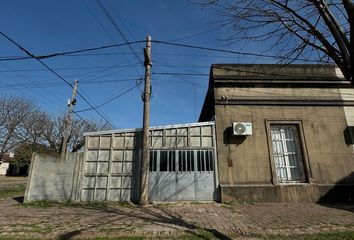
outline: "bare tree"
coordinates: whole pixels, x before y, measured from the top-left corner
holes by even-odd
[[[22,143],[28,141],[30,137],[29,136],[25,128],[26,122],[31,120],[30,115],[34,112],[38,110],[35,104],[30,100],[22,97],[18,97],[0,96],[0,160],[5,153],[6,153]]]
[[[197,3],[204,7],[212,7],[222,18],[221,25],[231,27],[233,32],[226,40],[232,43],[236,42],[241,43],[245,41],[262,41],[266,47],[264,52],[275,51],[279,54],[281,61],[278,63],[290,63],[297,61],[318,60],[322,62],[332,62],[336,63],[343,73],[345,77],[354,84],[354,13],[354,4],[352,0],[304,0],[300,1],[278,0],[253,0],[249,1],[237,0],[196,0]]]
[[[63,137],[63,131],[65,118],[64,115],[60,116],[50,116],[45,112],[41,111],[35,103],[29,99],[23,97],[9,96],[0,96],[0,158],[1,160],[4,154],[14,150],[21,145],[23,149],[34,151],[46,148],[47,152],[55,152],[59,153],[61,149],[61,144]],[[83,133],[85,132],[110,129],[108,124],[101,122],[97,122],[93,120],[78,119],[74,119],[69,132],[68,144],[68,148],[73,151],[77,151],[83,146],[84,142]]]
[[[43,136],[50,149],[58,153],[59,153],[61,144],[61,142],[63,135],[64,117],[62,116],[57,117],[53,116],[48,118],[46,122],[44,131]]]
[[[81,148],[84,144],[84,140],[83,133],[103,130],[107,130],[111,129],[110,125],[106,122],[97,122],[93,120],[89,120],[77,119],[73,121],[72,128],[70,129],[68,146],[71,151],[75,152],[81,149]]]
[[[67,147],[72,151],[77,151],[83,146],[84,142],[83,133],[86,132],[102,130],[106,130],[111,129],[107,123],[99,122],[92,120],[77,119],[73,119],[71,126],[69,130],[68,140]],[[57,117],[52,117],[50,121],[47,121],[44,131],[44,137],[48,145],[49,145],[50,149],[54,150],[59,153],[61,149],[61,143],[63,139],[63,133],[65,117],[64,115]]]
[[[48,114],[37,109],[32,111],[27,115],[27,116],[23,123],[23,131],[26,136],[27,141],[34,145],[34,147],[37,145],[46,143],[45,142],[45,137],[44,137],[46,130],[47,124],[50,120]]]

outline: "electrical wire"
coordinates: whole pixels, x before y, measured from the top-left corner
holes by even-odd
[[[89,48],[77,50],[60,52],[46,55],[42,55],[34,56],[34,55],[26,57],[20,57],[0,58],[0,61],[5,61],[20,60],[34,58],[40,59],[44,59],[61,56],[66,56],[72,54],[87,52],[118,47],[125,46],[130,46],[136,44],[145,43],[145,40],[138,40],[140,41],[135,41],[118,44],[107,45],[99,47]],[[267,58],[274,58],[278,59],[282,57],[275,55],[262,54],[249,52],[233,51],[230,50],[213,48],[200,46],[185,44],[176,43],[157,40],[151,40],[152,44],[153,43],[168,45],[189,48],[203,50],[216,52],[220,52],[232,54],[246,56],[253,56]],[[323,63],[319,61],[299,58],[297,60],[306,62]],[[283,58],[291,60],[293,58],[287,57]],[[164,52],[160,54],[165,54]],[[180,55],[179,53],[176,55]]]
[[[134,86],[117,95],[101,104],[94,107],[84,109],[76,111],[74,112],[78,113],[87,111],[99,108],[113,101],[127,93],[133,90],[139,86],[142,82],[143,81],[138,81]]]
[[[152,75],[163,75],[178,76],[209,76],[209,74],[199,73],[184,73],[168,72],[152,72]]]
[[[115,39],[114,39],[105,27],[98,18],[91,10],[84,0],[82,0],[82,1],[87,9],[88,9],[89,13],[93,16],[95,20],[109,37],[114,43],[116,43]],[[121,53],[122,54],[126,57],[127,61],[131,63],[131,59],[127,58],[126,54],[120,49],[118,49]],[[134,65],[133,67],[137,74],[139,74],[138,71]],[[136,54],[135,51],[133,54],[137,55]],[[140,58],[139,60],[140,64],[141,64]],[[98,4],[97,1],[96,3]]]
[[[168,40],[168,42],[175,42],[188,39],[193,38],[198,36],[203,35],[207,33],[212,32],[216,30],[220,29],[220,27],[213,27],[215,28],[208,29],[201,32],[196,33],[191,35],[186,36],[177,38],[175,39]]]
[[[130,43],[118,25],[114,20],[107,9],[105,7],[100,0],[96,0],[96,2],[108,19],[109,19],[113,26],[116,30],[121,36],[125,42],[126,43]],[[135,51],[130,44],[128,44],[128,46],[133,53],[142,65],[144,64],[143,62]]]
[[[69,70],[77,70],[94,69],[105,69],[113,67],[118,68],[130,67],[132,65],[118,65],[120,66],[115,65],[113,66],[108,66],[110,67],[104,66],[87,66],[79,67],[61,68],[54,68],[52,69],[62,71]],[[23,69],[5,70],[0,70],[0,72],[32,72],[43,71],[47,71],[46,69],[40,68],[34,68],[30,69]]]
[[[34,58],[39,59],[46,59],[54,57],[63,56],[71,54],[94,51],[100,50],[107,49],[136,44],[144,43],[147,41],[143,40],[139,40],[141,41],[136,41],[123,43],[119,44],[114,44],[97,47],[82,49],[70,51],[59,52],[46,55],[40,55],[36,56],[28,52],[30,55],[27,54],[26,49],[23,49],[19,48],[24,51],[25,51],[28,56],[20,57],[0,58],[0,61],[6,61],[21,60]],[[0,32],[4,37],[6,36],[4,33]]]
[[[3,36],[15,45],[20,49],[26,53],[27,55],[36,60],[42,65],[55,75],[62,80],[73,89],[75,88],[65,79],[41,60],[42,59],[38,58],[26,49],[16,42],[11,38],[2,32],[0,32],[1,35]],[[115,128],[115,126],[106,118],[86,99],[78,90],[77,93],[93,110],[113,128]]]
[[[268,58],[282,58],[282,57],[274,55],[261,54],[257,53],[245,52],[237,51],[233,51],[224,49],[220,49],[207,47],[198,46],[186,44],[176,43],[164,41],[156,40],[151,40],[151,42],[155,43],[168,45],[181,47],[197,49],[204,50],[219,52],[234,54],[241,55],[254,56]],[[296,60],[307,61],[311,61],[313,60],[303,59],[298,59]],[[292,59],[290,60],[294,59],[289,57],[284,57],[284,59]]]

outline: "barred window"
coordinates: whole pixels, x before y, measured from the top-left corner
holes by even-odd
[[[178,162],[178,169],[180,172],[193,171],[194,171],[194,151],[186,150],[180,150],[178,154],[179,159]]]
[[[213,151],[211,150],[150,150],[150,154],[149,169],[150,172],[192,172],[196,171],[203,172],[209,172],[214,170],[214,166]]]
[[[280,183],[291,183],[306,182],[301,149],[299,141],[298,127],[294,124],[290,125],[275,124],[270,126],[272,145],[275,167],[277,178]]]

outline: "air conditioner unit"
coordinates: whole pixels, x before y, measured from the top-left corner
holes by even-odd
[[[243,136],[252,135],[252,123],[240,122],[234,122],[232,125],[233,135],[236,136]]]

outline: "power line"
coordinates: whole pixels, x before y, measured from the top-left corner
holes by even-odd
[[[49,106],[48,102],[52,102],[54,104],[50,104],[55,107],[53,108],[59,109],[57,102],[53,100],[57,100],[58,99],[54,96],[50,94],[45,94],[45,92],[40,91],[36,91],[36,89],[31,90],[38,95],[44,97],[42,98],[46,98],[48,101],[47,103],[45,100],[45,104],[43,103],[41,104]],[[12,76],[10,76],[5,73],[0,73],[2,75],[6,78],[8,78],[16,82],[17,84],[15,85],[18,85],[23,86],[27,91],[26,83],[18,82],[16,78]],[[18,76],[26,80],[27,80],[32,84],[30,85],[35,85],[40,86],[34,81],[33,81],[24,75],[21,74],[17,72],[15,72]],[[2,65],[9,69],[11,69],[12,68],[4,63],[0,63]],[[10,87],[11,91],[12,90],[15,88],[11,88],[11,87],[12,86],[6,83],[7,87]],[[37,98],[36,100],[38,100]]]
[[[30,55],[21,57],[0,58],[0,61],[6,61],[21,60],[34,58],[39,59],[44,59],[72,54],[80,53],[85,52],[94,51],[112,48],[124,46],[127,46],[135,44],[145,43],[145,40],[141,40],[139,41],[135,41],[118,44],[107,45],[99,47],[97,47],[82,49],[71,51],[67,51],[49,54],[47,55],[40,55],[36,56],[30,53]],[[27,50],[19,48],[21,49],[21,50],[26,52]],[[1,32],[1,34],[5,37],[6,35]]]
[[[154,72],[151,74],[156,75],[164,75],[179,76],[209,76],[209,74],[199,73],[184,73],[168,72]]]
[[[108,74],[103,75],[102,74],[103,73],[113,69],[119,66],[119,64],[117,65],[111,66],[101,70],[93,73],[91,74],[85,74],[84,77],[85,78],[84,82],[86,82],[97,79],[101,79],[108,76],[112,75],[112,72]],[[124,68],[119,70],[119,73],[121,73],[135,66],[136,65],[129,65]],[[100,76],[96,76],[100,74]]]
[[[31,83],[26,83],[16,84],[12,85],[8,84],[5,86],[0,86],[0,89],[3,90],[9,90],[28,89],[40,89],[49,88],[58,87],[58,84],[54,83],[49,83],[37,82],[42,86],[33,86],[33,84]],[[107,83],[126,82],[130,82],[134,80],[136,80],[136,78],[132,78],[128,79],[117,79],[100,81],[84,82],[80,84],[82,85],[86,85],[95,84],[100,83],[98,84]],[[17,86],[20,85],[22,86]]]
[[[80,113],[78,112],[83,112],[91,110],[93,110],[95,107],[96,109],[101,107],[111,102],[127,93],[133,90],[139,86],[142,82],[143,81],[138,81],[134,86],[117,95],[101,104],[96,106],[93,108],[88,108],[76,111],[74,112]]]
[[[44,59],[61,56],[67,56],[67,55],[80,53],[100,50],[124,46],[130,46],[136,44],[145,43],[145,40],[140,40],[138,41],[127,42],[119,44],[107,45],[99,47],[89,48],[71,51],[67,51],[61,52],[45,55],[32,56],[24,57],[19,56],[17,57],[4,58],[0,58],[0,62],[3,61],[7,61],[20,60],[34,58],[40,59]],[[268,58],[275,58],[277,59],[282,58],[281,56],[273,55],[262,54],[249,52],[233,51],[224,49],[220,49],[207,47],[193,45],[183,44],[169,42],[157,40],[152,40],[153,43],[182,47],[217,52],[221,52],[231,54],[246,56],[254,56]],[[322,63],[322,62],[314,60],[298,58],[297,60],[307,62]],[[284,59],[288,59],[290,60],[294,58],[289,57],[283,57]],[[174,55],[182,55],[184,54],[177,53]],[[167,54],[165,53],[158,53],[161,54]],[[139,57],[139,62],[141,61]],[[104,55],[106,54],[101,54]],[[193,56],[195,55],[190,55]]]
[[[106,66],[91,66],[79,67],[61,68],[54,68],[52,69],[62,71],[69,70],[77,70],[94,69],[104,69],[116,67],[119,68],[129,67],[133,65],[116,65],[108,67]],[[34,68],[30,69],[23,69],[5,70],[0,70],[0,72],[32,72],[43,71],[47,71],[46,69],[40,68]]]
[[[39,58],[38,58],[26,49],[20,45],[8,36],[2,32],[0,32],[1,35],[3,36],[19,48],[32,58],[36,59],[36,60],[51,72],[66,83],[66,84],[70,86],[70,88],[74,89],[74,87],[65,79],[61,76],[55,71],[46,64]],[[77,94],[99,115],[112,127],[115,128],[115,126],[106,118],[96,109],[94,107],[78,90],[77,93]]]
[[[89,12],[91,16],[93,16],[95,20],[98,24],[104,31],[109,38],[114,42],[116,41],[114,39],[105,27],[94,13],[90,8],[85,1],[86,0],[82,0],[82,1],[86,8]]]
[[[84,0],[82,0],[82,1],[87,9],[88,9],[89,13],[93,16],[95,20],[100,26],[109,37],[115,44],[116,41],[115,40],[108,31],[105,27],[101,22],[91,10]],[[121,49],[119,49],[119,50],[126,58],[128,62],[132,62],[131,61]],[[138,75],[138,71],[134,65],[134,69]],[[140,58],[139,61],[141,64]],[[135,52],[134,53],[135,55]]]
[[[219,52],[235,54],[240,55],[244,55],[261,57],[270,58],[280,58],[289,59],[293,60],[293,58],[287,57],[282,57],[274,55],[270,55],[255,53],[247,52],[233,51],[224,49],[220,49],[207,47],[198,46],[185,44],[175,43],[157,40],[152,40],[152,42],[160,44],[170,45],[175,46],[189,48],[204,50]],[[317,61],[305,59],[297,59],[297,60],[313,62],[319,62]]]
[[[183,40],[193,38],[197,36],[203,35],[210,32],[220,29],[220,27],[213,27],[215,28],[208,29],[201,32],[196,33],[191,35],[186,36],[177,38],[176,39],[168,40],[170,43],[170,41],[174,42]]]
[[[101,9],[105,15],[109,20],[112,24],[115,29],[121,36],[125,42],[126,43],[130,42],[127,39],[123,32],[118,25],[114,20],[110,13],[109,12],[105,7],[100,0],[96,0],[96,2]],[[140,58],[131,45],[128,45],[131,51],[135,56],[137,58],[141,65],[144,65],[143,61]],[[135,66],[134,69],[137,74],[139,74],[139,73]],[[139,87],[138,89],[140,90]],[[129,59],[128,61],[130,61]]]
[[[130,65],[121,65],[117,64],[119,65],[107,66],[87,66],[77,67],[57,68],[52,68],[55,70],[64,71],[77,70],[81,70],[100,69],[107,70],[113,68],[122,68],[135,66],[139,66],[138,64]],[[195,65],[185,65],[167,64],[161,63],[158,61],[154,61],[156,67],[164,67],[185,68],[209,68],[207,69],[211,68],[207,66]],[[27,69],[18,69],[4,70],[0,70],[0,73],[24,72],[40,72],[47,71],[46,69],[40,68],[31,68]]]
[[[99,115],[113,128],[115,128],[115,126],[105,117],[96,109],[95,108],[78,90],[77,93],[92,109]],[[43,62],[41,60],[37,59],[41,64],[54,74],[61,79],[66,83],[72,88],[74,87],[66,80],[53,70],[47,65]]]
[[[126,43],[130,42],[128,40],[120,28],[114,20],[108,11],[105,7],[100,0],[96,0],[96,2],[108,19],[109,19],[113,26],[116,30],[122,37],[125,42]],[[143,64],[143,62],[135,51],[129,43],[128,46],[134,54],[141,64]]]

